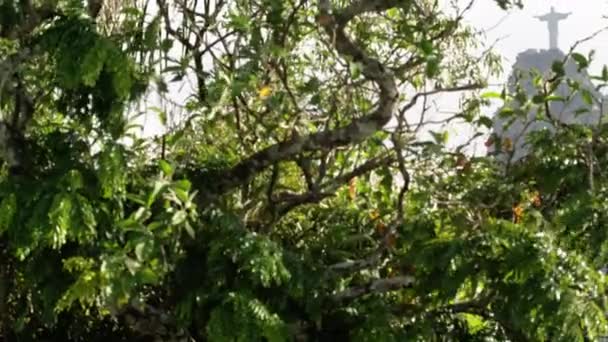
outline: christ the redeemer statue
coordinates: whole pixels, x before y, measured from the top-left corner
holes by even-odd
[[[571,13],[560,13],[555,11],[554,7],[552,7],[551,12],[542,16],[537,16],[535,17],[542,21],[546,21],[548,25],[550,41],[550,46],[549,44],[550,49],[558,49],[558,25],[559,21],[566,19]]]

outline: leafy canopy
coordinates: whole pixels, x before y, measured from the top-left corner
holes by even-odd
[[[462,21],[468,9],[429,1],[392,0],[314,1],[301,0],[103,1],[0,1],[0,274],[0,336],[6,340],[117,341],[314,341],[335,340],[380,341],[587,341],[607,333],[605,276],[598,271],[608,263],[606,180],[608,131],[602,115],[596,125],[562,124],[552,116],[550,102],[570,101],[554,93],[566,83],[573,96],[582,94],[588,111],[596,110],[602,99],[565,74],[563,61],[557,61],[549,75],[533,74],[536,97],[519,90],[480,94],[487,74],[499,72],[500,59],[489,51],[477,56],[484,38]],[[493,156],[472,156],[466,151],[493,125],[486,106],[495,97],[505,101],[500,115],[515,120],[532,112],[555,128],[529,135],[530,153],[522,162],[505,165]],[[434,96],[455,92],[463,94],[459,112],[439,120],[428,112]],[[456,122],[475,131],[470,142],[451,148],[443,123]],[[138,132],[139,112],[157,116],[163,133],[151,139]],[[565,58],[586,73],[591,57],[573,53]],[[493,136],[498,152],[510,152],[514,143]],[[607,70],[591,77],[599,88],[608,82]],[[519,1],[495,1],[503,8],[522,5]]]

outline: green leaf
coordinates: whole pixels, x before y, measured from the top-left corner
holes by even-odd
[[[71,214],[73,206],[72,197],[64,193],[60,193],[55,195],[48,215],[50,224],[53,230],[51,233],[51,244],[54,249],[58,249],[65,244],[72,229],[72,214]]]
[[[137,273],[137,277],[140,283],[143,284],[154,284],[158,283],[159,279],[159,277],[155,271],[148,267],[147,267],[140,269]]]
[[[144,240],[139,242],[135,245],[134,252],[136,257],[139,262],[142,262],[147,259],[152,255],[152,244],[149,242]]]
[[[494,121],[490,118],[486,116],[482,116],[476,121],[480,124],[488,128],[492,128],[494,124]]]
[[[160,160],[159,163],[159,165],[164,175],[169,177],[173,175],[174,170],[170,163],[164,160]]]
[[[249,30],[251,24],[250,21],[250,17],[248,16],[232,13],[229,15],[230,21],[230,26],[231,26],[237,30],[244,32],[245,31]]]
[[[151,216],[150,211],[143,207],[140,207],[135,211],[131,217],[135,222],[142,222],[146,220]]]
[[[194,230],[190,224],[190,223],[186,221],[184,225],[184,229],[190,237],[190,238],[195,239],[196,235]]]
[[[575,115],[577,116],[585,113],[589,113],[590,111],[590,109],[586,107],[581,107],[583,108],[579,108],[575,111]]]
[[[171,225],[177,226],[182,224],[186,221],[187,217],[187,213],[183,210],[178,210],[180,211],[175,212],[171,220]]]
[[[160,195],[168,188],[169,184],[167,181],[161,180],[159,180],[154,183],[153,191],[149,194],[146,204],[146,205],[149,209],[152,205],[157,199],[159,195]]]
[[[67,175],[67,179],[69,183],[70,191],[76,191],[84,188],[84,181],[81,173],[77,170],[70,170]]]
[[[516,111],[513,108],[509,107],[505,107],[500,110],[499,115],[502,118],[506,118],[510,117],[514,115]]]
[[[80,238],[85,239],[86,235],[91,237],[96,235],[97,220],[95,216],[95,212],[89,200],[83,196],[79,195],[76,195],[76,199],[77,206],[79,210],[73,212],[73,220],[77,220],[84,226],[82,227],[87,229],[83,231],[83,236],[80,236]]]
[[[188,192],[183,190],[179,188],[176,188],[172,190],[176,193],[175,194],[180,201],[184,203],[188,202],[190,200],[190,196]]]
[[[126,163],[123,150],[119,145],[109,145],[102,152],[99,159],[99,170],[98,170],[102,191],[103,198],[110,198],[115,195],[124,193],[127,180],[126,177]]]
[[[435,132],[431,131],[428,133],[430,133],[437,144],[443,144],[447,143],[449,135],[450,134],[446,131],[440,132]]]
[[[158,38],[160,31],[161,16],[157,15],[148,26],[145,31],[144,36],[144,44],[147,49],[155,49],[158,45]]]
[[[579,53],[573,53],[572,56],[573,60],[574,59],[578,66],[578,69],[579,71],[588,67],[589,65],[589,63],[586,57],[583,55]]]
[[[360,77],[361,73],[362,67],[361,63],[355,62],[351,62],[349,65],[352,78],[354,79],[358,79]]]
[[[482,94],[481,93],[481,98],[486,99],[504,99],[503,94],[496,92],[486,92]]]
[[[160,44],[160,49],[164,52],[169,52],[173,46],[174,45],[174,41],[173,39],[165,38],[167,39],[163,39]]]
[[[432,42],[428,40],[424,40],[420,43],[420,47],[422,51],[425,56],[429,56],[434,55],[435,48]]]
[[[126,194],[126,198],[131,201],[140,205],[145,206],[146,206],[146,202],[147,203],[143,196],[134,194]]]
[[[192,186],[191,182],[189,180],[185,179],[181,180],[180,180],[173,182],[173,186],[177,189],[179,189],[184,191],[189,192]]]
[[[80,67],[81,69],[82,81],[86,86],[93,87],[96,83],[105,64],[111,48],[105,39],[97,39],[94,46],[88,50],[84,57],[83,61]]]
[[[127,268],[127,270],[132,274],[130,275],[135,275],[140,268],[141,267],[141,263],[131,258],[125,256],[124,263]]]
[[[545,97],[543,95],[539,94],[538,94],[534,96],[533,95],[532,102],[535,104],[541,104],[545,103]]]
[[[591,106],[593,103],[594,102],[592,93],[588,90],[583,88],[582,90],[581,88],[581,95],[584,102],[586,104]]]
[[[555,61],[552,65],[552,71],[560,77],[565,75],[565,71],[563,62],[559,61]]]
[[[17,211],[17,199],[15,193],[11,193],[4,197],[0,203],[0,235],[10,229],[13,223],[13,220]]]
[[[426,66],[425,73],[427,77],[432,78],[439,74],[439,62],[440,62],[437,56],[428,56],[426,62],[427,60]]]
[[[392,19],[396,19],[399,18],[399,9],[397,8],[392,8],[387,11],[387,16]]]
[[[550,102],[566,102],[566,98],[565,98],[562,96],[555,95],[551,95],[547,97],[546,96],[545,101]]]

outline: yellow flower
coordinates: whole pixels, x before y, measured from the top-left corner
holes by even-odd
[[[258,92],[259,98],[263,100],[264,99],[268,98],[272,93],[272,89],[269,85],[265,85],[259,89]]]
[[[356,198],[356,191],[357,193],[356,184],[356,178],[352,178],[349,182],[349,195],[352,201],[353,200]]]
[[[522,204],[517,204],[517,205],[513,207],[513,210],[514,222],[517,223],[521,222],[522,216],[523,218],[524,208],[520,205]]]
[[[377,209],[375,209],[369,213],[369,216],[371,220],[374,220],[378,218],[379,217],[379,213]]]

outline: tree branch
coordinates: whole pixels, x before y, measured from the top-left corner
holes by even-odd
[[[394,161],[394,157],[390,154],[389,156],[373,158],[352,170],[352,171],[336,177],[323,183],[310,191],[302,194],[283,194],[276,200],[284,202],[279,211],[279,215],[283,216],[296,207],[306,204],[315,203],[333,195],[336,190],[341,186],[347,183],[351,179],[362,175],[372,171],[377,168],[383,166],[388,165]]]
[[[362,74],[369,80],[373,81],[379,89],[379,97],[376,109],[362,118],[353,120],[350,124],[336,129],[323,131],[305,136],[295,136],[286,141],[271,146],[256,153],[224,172],[215,186],[202,201],[207,202],[224,193],[233,189],[239,185],[248,182],[256,175],[274,163],[292,158],[301,153],[305,152],[329,150],[341,146],[357,143],[363,141],[384,127],[391,118],[398,98],[398,91],[396,82],[391,71],[386,69],[378,60],[370,56],[347,36],[343,29],[344,21],[338,24],[336,18],[343,14],[338,13],[335,17],[331,14],[331,6],[328,0],[319,0],[319,24],[325,30],[337,52],[343,57],[362,64]],[[350,9],[346,17],[371,9],[361,1],[359,10]],[[397,1],[375,1],[374,3],[383,3],[393,4]],[[381,9],[389,7],[381,5]]]
[[[359,271],[365,269],[378,266],[378,265],[382,264],[382,257],[384,253],[385,249],[381,248],[373,253],[372,255],[364,259],[350,260],[334,264],[329,266],[328,270],[330,271],[342,273],[351,273]]]
[[[395,7],[402,6],[409,4],[412,1],[400,0],[358,0],[352,2],[349,6],[345,7],[340,13],[336,15],[336,20],[339,26],[343,27],[350,21],[355,17],[365,13],[374,12],[379,12],[387,10]]]
[[[337,293],[332,297],[338,301],[349,301],[366,295],[375,293],[376,294],[399,290],[404,288],[411,287],[415,282],[415,277],[406,275],[397,277],[375,280],[365,285],[356,287],[352,287]]]
[[[409,102],[402,107],[399,114],[402,115],[407,111],[417,104],[417,102],[421,97],[425,97],[442,93],[456,92],[480,89],[484,86],[482,84],[474,83],[469,83],[471,84],[459,85],[455,86],[446,88],[439,88],[431,90],[432,91],[421,92],[414,95]]]

